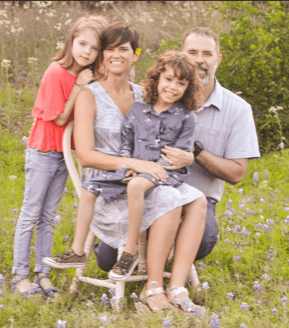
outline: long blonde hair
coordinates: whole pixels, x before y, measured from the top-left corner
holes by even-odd
[[[52,61],[56,61],[66,69],[71,69],[74,63],[74,59],[72,55],[72,51],[73,41],[76,36],[82,31],[88,28],[93,32],[99,41],[99,46],[101,46],[100,40],[102,31],[107,27],[108,23],[104,17],[100,16],[91,16],[87,18],[85,17],[80,18],[72,27],[70,30],[63,49],[59,51]],[[98,75],[98,71],[100,60],[98,55],[95,61],[91,66],[91,70],[93,71],[95,77],[99,76]],[[99,48],[99,55],[101,50]]]

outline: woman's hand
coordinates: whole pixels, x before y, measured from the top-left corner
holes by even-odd
[[[131,161],[130,165],[130,169],[139,173],[145,173],[149,174],[156,179],[161,181],[165,181],[167,178],[167,174],[164,169],[162,165],[160,163],[134,159],[130,159]]]
[[[193,153],[184,151],[180,149],[167,146],[161,150],[165,153],[165,155],[161,154],[162,159],[171,166],[169,166],[164,167],[168,170],[175,170],[192,164],[194,160],[194,156]]]
[[[92,73],[91,69],[87,68],[88,69],[85,69],[79,73],[78,78],[76,82],[76,83],[80,85],[84,85],[89,83],[94,79],[93,72]]]

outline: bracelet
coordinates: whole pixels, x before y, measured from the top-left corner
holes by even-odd
[[[82,87],[86,85],[87,84],[79,84],[75,82],[74,81],[74,85],[79,86],[77,87]]]

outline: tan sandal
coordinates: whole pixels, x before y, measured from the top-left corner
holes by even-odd
[[[201,306],[194,304],[189,297],[189,294],[187,288],[183,287],[173,287],[169,288],[169,285],[166,292],[169,300],[169,301],[178,308],[182,311],[192,313],[197,316],[202,315],[205,313],[205,308]],[[178,295],[182,293],[186,293],[185,297],[181,299],[178,298]]]
[[[153,300],[152,297],[152,296],[163,293],[165,294],[163,287],[160,287],[152,289],[147,290],[147,285],[146,283],[139,297],[140,301],[147,305],[148,308],[152,311],[157,311],[161,310],[170,309],[172,308],[170,304],[169,304],[165,306],[160,306],[157,301]],[[148,301],[153,302],[155,306],[151,307],[148,303]]]

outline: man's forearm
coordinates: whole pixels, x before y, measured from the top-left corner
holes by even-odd
[[[217,156],[203,149],[195,159],[196,162],[203,167],[212,175],[233,185],[237,184],[242,178],[245,172],[248,163],[248,159],[244,158],[240,159],[225,159]]]

